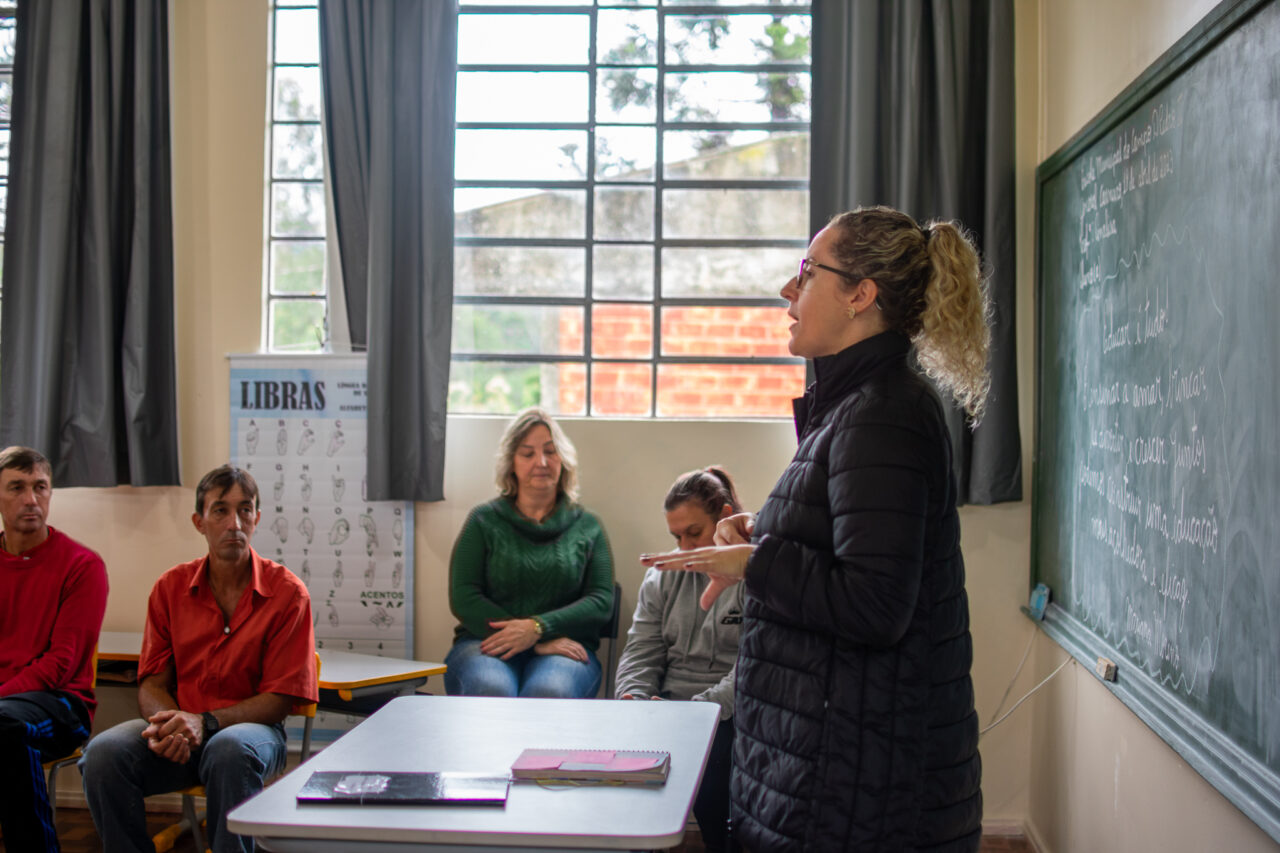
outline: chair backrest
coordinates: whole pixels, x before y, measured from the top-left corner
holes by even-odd
[[[618,636],[620,616],[621,594],[621,588],[619,583],[615,581],[613,588],[613,599],[611,613],[609,620],[602,628],[600,634],[600,639],[607,639],[616,640]]]
[[[617,647],[620,628],[621,588],[620,584],[615,581],[613,591],[613,600],[610,620],[601,628],[600,639],[609,641],[609,650],[604,666],[604,685],[605,691],[604,698],[613,699],[613,690],[615,662],[617,657]]]

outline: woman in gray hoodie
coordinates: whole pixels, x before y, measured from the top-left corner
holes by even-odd
[[[698,603],[709,582],[705,575],[687,572],[665,572],[649,568],[640,588],[631,629],[617,668],[615,696],[621,699],[667,699],[717,702],[720,706],[720,722],[693,809],[707,851],[728,850],[729,784],[733,736],[734,672],[742,615],[742,584],[717,597],[710,610],[704,611]],[[723,468],[712,466],[682,474],[671,487],[664,502],[667,525],[680,551],[712,545],[717,521],[741,511],[732,478]]]

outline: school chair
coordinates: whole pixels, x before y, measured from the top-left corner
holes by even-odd
[[[621,586],[615,581],[613,591],[613,601],[610,619],[601,629],[600,637],[601,641],[608,640],[609,644],[608,654],[604,667],[605,699],[613,699],[613,693],[615,661],[617,657],[617,647],[620,624]]]
[[[205,811],[196,809],[195,799],[205,797],[204,785],[194,785],[176,792],[182,794],[182,819],[157,833],[152,839],[157,853],[167,853],[172,850],[177,840],[185,830],[189,828],[197,851],[207,851],[203,827],[207,816]],[[297,713],[304,717],[304,735],[302,749],[302,761],[306,760],[309,755],[312,725],[317,712],[316,702],[300,707]],[[317,652],[316,657],[317,676],[320,668],[320,659]]]
[[[58,774],[64,768],[77,763],[82,755],[83,744],[71,753],[65,756],[44,762],[43,767],[48,774],[47,785],[47,792],[55,828],[57,819],[57,799],[56,795]],[[91,688],[96,688],[98,653],[96,642],[92,654],[92,670]]]

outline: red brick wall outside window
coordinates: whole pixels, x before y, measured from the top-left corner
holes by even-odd
[[[783,365],[664,363],[658,365],[656,414],[660,417],[790,417],[792,400],[804,392],[804,365]],[[789,334],[785,313],[782,307],[682,306],[661,308],[662,356],[687,356],[786,357]],[[592,311],[592,345],[595,358],[648,359],[654,354],[653,309],[644,305],[596,303]],[[649,363],[596,360],[592,367],[592,412],[608,416],[646,416],[650,408],[653,366]],[[579,365],[560,368],[558,387],[560,411],[581,411],[586,393],[586,375]],[[581,319],[578,313],[562,312],[559,329],[562,351],[580,351],[584,344]]]

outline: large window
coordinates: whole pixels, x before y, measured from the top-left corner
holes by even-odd
[[[272,64],[270,90],[268,224],[266,338],[269,350],[283,353],[328,350],[326,251],[326,213],[322,139],[318,20],[315,0],[297,3],[281,0],[273,4],[271,35]]]
[[[805,247],[808,227],[809,9],[804,3],[729,3],[637,0],[591,4],[463,3],[460,16],[455,185],[455,296],[451,411],[507,412],[536,403],[565,414],[613,416],[790,416],[790,400],[803,390],[803,364],[786,353],[787,327],[776,296]],[[281,48],[316,36],[315,12],[278,4],[275,11],[269,347],[318,349],[324,332],[286,333],[280,318],[319,311],[324,299],[323,196],[319,129],[318,51]],[[305,74],[315,81],[314,111],[302,113],[282,91],[282,84]],[[319,312],[290,329],[317,326]]]

